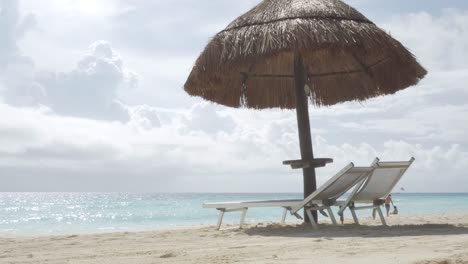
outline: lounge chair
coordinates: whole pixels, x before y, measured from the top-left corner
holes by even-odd
[[[364,181],[366,178],[374,169],[373,167],[356,167],[351,163],[326,182],[318,189],[303,200],[281,200],[234,202],[204,203],[202,208],[214,208],[220,211],[217,224],[217,229],[220,230],[223,219],[224,213],[229,212],[242,211],[240,226],[242,229],[248,208],[257,207],[276,207],[283,208],[282,222],[284,224],[288,210],[297,217],[301,218],[297,212],[303,208],[308,215],[314,228],[317,228],[317,224],[313,219],[311,210],[326,210],[334,225],[337,223],[330,206],[334,205],[336,200],[346,192],[356,185]]]
[[[389,194],[414,161],[415,159],[411,157],[411,160],[406,162],[381,162],[380,160],[376,159],[372,165],[374,169],[363,182],[357,185],[345,201],[337,201],[335,204],[341,207],[338,214],[343,222],[343,213],[346,208],[349,208],[352,214],[355,223],[360,224],[356,214],[355,210],[372,209],[378,212],[383,225],[387,225],[383,214],[381,208],[384,203],[385,199]]]

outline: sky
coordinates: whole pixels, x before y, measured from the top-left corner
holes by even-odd
[[[300,158],[295,111],[286,110],[265,110],[233,109],[203,101],[184,92],[183,85],[197,57],[211,38],[231,21],[257,4],[259,0],[174,0],[170,1],[130,0],[0,0],[0,191],[114,191],[143,192],[302,192],[302,172],[283,166],[281,161]],[[351,102],[323,108],[309,107],[315,157],[335,159],[332,165],[317,170],[319,185],[350,162],[360,165],[369,165],[376,156],[384,160],[408,160],[415,156],[416,161],[398,185],[408,192],[468,192],[468,2],[459,0],[347,0],[347,2],[403,43],[430,73],[420,84],[393,95],[375,98],[363,103]]]

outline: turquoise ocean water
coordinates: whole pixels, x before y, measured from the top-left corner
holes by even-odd
[[[264,200],[277,199],[300,199],[302,194],[141,194],[119,193],[0,193],[0,234],[53,234],[79,232],[135,231],[174,227],[215,224],[217,219],[217,211],[213,209],[202,209],[202,203],[212,201]],[[468,194],[424,194],[394,193],[393,198],[401,214],[412,214],[445,212],[468,211]],[[281,218],[282,210],[274,208],[270,209],[253,209],[248,211],[247,222],[277,221]],[[239,221],[239,213],[230,213],[225,215],[225,223],[234,223]],[[371,212],[360,211],[360,215],[367,215]]]

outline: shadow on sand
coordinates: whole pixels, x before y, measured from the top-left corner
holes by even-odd
[[[398,226],[377,226],[355,225],[334,226],[330,225],[321,225],[319,229],[315,230],[309,225],[286,226],[274,224],[263,227],[253,227],[238,231],[252,236],[281,237],[308,237],[312,238],[323,237],[356,237],[360,238],[373,237],[405,237],[451,235],[464,235],[468,234],[468,226],[443,224],[404,225]]]

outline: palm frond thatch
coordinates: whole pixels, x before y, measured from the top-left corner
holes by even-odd
[[[427,74],[426,70],[418,63],[413,55],[399,42],[386,33],[353,8],[338,0],[265,0],[250,11],[235,20],[224,30],[218,33],[207,46],[197,61],[185,85],[185,89],[189,94],[232,107],[267,108],[295,108],[295,96],[293,66],[295,57],[298,53],[302,58],[308,75],[307,84],[310,89],[309,98],[316,105],[332,105],[342,102],[356,100],[361,101],[381,95],[391,94],[415,84]]]

